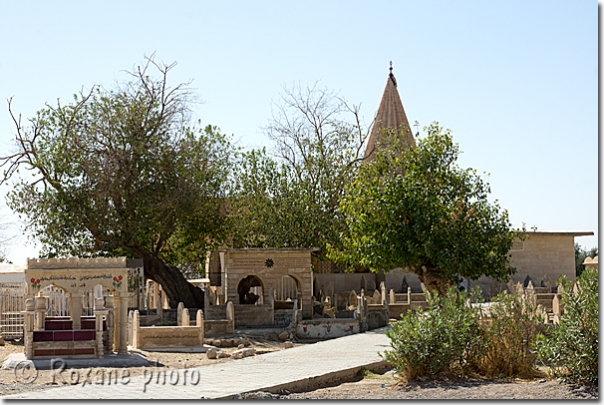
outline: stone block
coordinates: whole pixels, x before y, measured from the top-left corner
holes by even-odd
[[[206,351],[206,355],[208,359],[216,359],[217,357],[218,349],[214,348],[210,348]]]
[[[251,348],[243,348],[245,349],[240,349],[233,352],[231,356],[234,359],[240,359],[246,357],[254,356],[256,354],[255,349]]]
[[[232,356],[224,350],[219,350],[217,353],[217,358],[219,359],[224,358],[228,358]]]

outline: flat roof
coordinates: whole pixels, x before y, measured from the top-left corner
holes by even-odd
[[[534,234],[540,235],[565,236],[593,236],[595,232],[591,231],[585,231],[581,232],[581,231],[574,232],[560,231],[562,232],[555,231],[551,232],[545,231],[524,231],[526,232],[521,232],[527,235]]]

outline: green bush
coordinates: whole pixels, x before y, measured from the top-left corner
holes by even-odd
[[[426,299],[429,307],[425,310],[420,309],[414,314],[410,312],[402,316],[401,320],[391,324],[391,328],[386,333],[391,341],[392,350],[382,353],[383,358],[391,364],[402,378],[408,380],[420,377],[433,375],[443,372],[451,372],[456,373],[463,372],[473,363],[472,359],[486,349],[485,342],[479,326],[480,317],[479,310],[466,304],[469,297],[474,301],[478,298],[478,290],[474,290],[469,294],[465,292],[457,293],[454,286],[447,291],[446,296],[439,296],[437,292],[432,293],[426,292]]]
[[[433,375],[443,372],[497,377],[503,374],[509,377],[533,377],[542,374],[535,367],[535,354],[531,344],[535,339],[543,320],[538,317],[535,306],[518,296],[503,293],[495,297],[488,311],[490,316],[482,316],[481,308],[468,306],[466,301],[480,302],[479,289],[458,293],[453,288],[448,290],[447,295],[443,297],[436,294],[427,294],[428,308],[404,315],[400,321],[394,322],[386,333],[390,340],[391,350],[384,353],[382,357],[393,366],[404,380]]]
[[[538,352],[538,358],[551,367],[552,374],[570,383],[598,385],[598,270],[585,269],[577,280],[579,286],[577,294],[573,292],[572,283],[565,280],[560,281],[565,287],[561,301],[564,307],[564,313],[561,318],[561,323],[552,327],[547,336],[542,334],[538,336],[535,346]]]

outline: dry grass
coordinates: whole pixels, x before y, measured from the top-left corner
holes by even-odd
[[[537,315],[536,308],[531,304],[515,295],[502,294],[496,297],[490,312],[490,317],[481,321],[481,328],[488,343],[488,347],[485,353],[478,358],[474,359],[474,365],[478,374],[490,378],[503,376],[507,377],[528,378],[544,377],[545,373],[539,370],[535,364],[537,355],[531,346],[543,322]]]

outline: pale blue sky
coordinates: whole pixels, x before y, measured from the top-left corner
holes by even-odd
[[[248,147],[269,144],[260,127],[270,118],[271,102],[279,97],[283,85],[320,81],[321,85],[336,91],[351,103],[362,104],[361,113],[368,124],[374,117],[386,82],[389,61],[393,60],[399,91],[409,119],[426,125],[435,120],[451,130],[463,153],[459,164],[490,173],[492,196],[508,209],[514,226],[537,226],[540,231],[594,231],[596,236],[575,238],[584,247],[598,246],[598,4],[594,1],[462,1],[456,0],[370,1],[21,1],[0,0],[0,154],[10,152],[13,128],[4,100],[14,95],[14,110],[26,117],[58,98],[66,100],[83,86],[98,84],[109,86],[126,77],[123,73],[155,51],[159,61],[178,62],[171,79],[174,84],[191,79],[199,97],[205,101],[194,112],[203,123],[216,125]],[[20,263],[37,252],[23,238],[10,245],[9,258]],[[2,200],[0,207],[1,223],[15,221]]]

